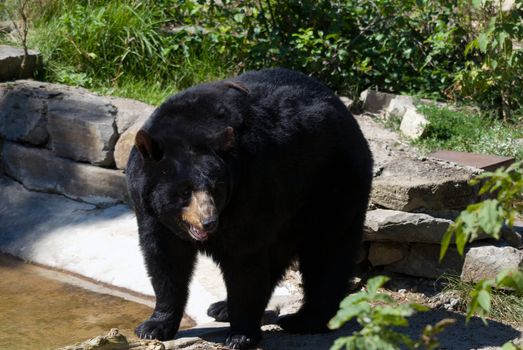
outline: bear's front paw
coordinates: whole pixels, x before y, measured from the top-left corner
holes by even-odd
[[[172,322],[167,321],[153,320],[150,319],[140,324],[135,330],[135,334],[142,339],[156,339],[161,341],[166,340],[173,339],[177,331],[176,325]]]
[[[215,319],[215,321],[220,322],[229,322],[229,318],[227,302],[225,299],[224,301],[222,301],[216,302],[210,305],[207,311],[207,315]]]
[[[259,341],[260,337],[258,336],[254,337],[243,334],[230,334],[227,338],[225,344],[228,347],[232,349],[249,349],[254,348]]]

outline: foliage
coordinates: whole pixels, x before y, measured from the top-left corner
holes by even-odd
[[[442,238],[442,243],[440,255],[440,261],[444,257],[453,236],[459,253],[463,255],[465,244],[478,237],[479,233],[484,233],[495,238],[499,239],[501,229],[504,224],[512,228],[516,214],[523,214],[523,162],[517,162],[505,169],[499,169],[494,172],[485,172],[471,181],[471,185],[477,185],[483,181],[480,191],[480,195],[487,193],[495,197],[475,204],[470,205],[461,213]],[[479,281],[469,295],[471,299],[467,311],[467,321],[476,313],[485,321],[485,317],[491,312],[492,294],[493,288],[508,288],[519,294],[523,294],[523,269],[501,271],[494,279],[487,279]]]
[[[517,162],[505,169],[498,169],[494,172],[485,172],[479,175],[469,182],[472,185],[478,185],[482,183],[479,193],[480,195],[487,194],[493,195],[494,198],[487,199],[481,202],[469,205],[458,217],[443,236],[440,255],[440,260],[443,258],[453,237],[455,237],[455,241],[459,254],[463,254],[466,243],[476,239],[480,233],[484,233],[499,240],[501,228],[504,224],[510,227],[513,226],[516,214],[523,212],[523,162]]]
[[[411,316],[417,311],[428,311],[427,307],[417,304],[398,304],[388,295],[378,291],[390,278],[383,276],[377,276],[367,280],[367,290],[347,296],[340,304],[340,309],[336,315],[329,323],[330,329],[337,329],[355,317],[362,329],[354,332],[351,336],[340,337],[334,343],[330,350],[344,349],[399,349],[404,347],[415,349],[423,347],[427,349],[436,349],[439,345],[435,336],[454,321],[446,319],[433,326],[429,325],[425,328],[419,340],[415,340],[397,331],[392,327],[408,327],[407,317]]]
[[[173,91],[185,88],[200,82],[224,77],[233,70],[227,56],[213,55],[215,43],[199,35],[192,35],[186,31],[168,32],[168,25],[174,21],[159,2],[151,0],[139,1],[126,1],[122,0],[104,1],[31,0],[31,16],[35,29],[29,37],[30,45],[39,49],[43,54],[47,69],[45,79],[52,81],[88,87],[103,92],[110,92],[140,99],[155,103]],[[150,86],[154,95],[143,86]],[[185,7],[181,6],[178,11],[184,11]]]
[[[507,269],[498,274],[494,279],[487,279],[479,281],[471,292],[470,297],[471,299],[467,309],[467,321],[475,314],[479,315],[486,324],[485,317],[491,313],[492,295],[494,287],[496,289],[510,288],[515,291],[516,295],[523,296],[523,270]]]
[[[488,154],[494,154],[523,160],[523,148],[517,139],[523,138],[523,129],[515,124],[506,123],[471,108],[457,108],[439,107],[432,105],[418,106],[419,111],[424,114],[429,122],[424,134],[414,143],[430,151],[441,149],[450,149],[460,151]]]
[[[502,118],[507,120],[512,112],[523,109],[523,86],[518,82],[523,73],[523,49],[521,45],[523,38],[523,25],[520,12],[523,8],[523,0],[515,0],[514,9],[509,11],[499,11],[504,2],[497,0],[472,0],[472,5],[466,18],[470,30],[474,37],[467,45],[464,51],[466,58],[465,69],[457,74],[455,78],[455,87],[462,96],[471,98],[482,106],[489,108],[495,107]]]
[[[246,69],[276,66],[294,68],[321,79],[338,92],[355,97],[364,89],[370,87],[385,91],[414,93],[440,98],[472,99],[488,109],[502,107],[504,117],[521,112],[522,86],[515,83],[521,72],[521,50],[517,43],[522,40],[523,24],[518,20],[523,0],[517,0],[514,8],[509,11],[500,11],[496,0],[364,0],[356,1],[334,0],[221,0],[109,0],[29,0],[35,29],[30,44],[42,51],[49,66],[48,79],[92,87],[114,88],[117,93],[121,81],[159,83],[162,87],[180,89],[198,82],[234,74]]]

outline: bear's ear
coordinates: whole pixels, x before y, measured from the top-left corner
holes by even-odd
[[[231,150],[234,146],[235,139],[235,135],[234,128],[230,126],[228,126],[217,136],[214,142],[216,148],[220,151],[227,151]]]
[[[225,81],[223,82],[226,87],[232,88],[245,94],[245,95],[249,95],[250,94],[250,90],[241,82],[237,81]]]
[[[137,148],[142,155],[144,159],[150,159],[155,161],[159,161],[162,157],[162,150],[158,144],[147,132],[143,130],[139,130],[136,135],[135,140],[135,144]]]

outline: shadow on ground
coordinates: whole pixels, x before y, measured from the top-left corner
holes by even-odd
[[[420,313],[410,318],[410,327],[401,330],[412,337],[418,337],[426,324],[434,324],[445,318],[452,318],[456,320],[455,324],[447,328],[439,337],[440,345],[439,349],[467,350],[472,349],[492,349],[501,347],[504,343],[523,337],[522,330],[496,321],[490,321],[486,327],[479,318],[474,318],[465,326],[465,316],[458,313],[440,310],[433,310],[425,313]],[[338,337],[350,335],[358,327],[355,322],[351,322],[342,329],[328,334],[300,335],[289,334],[282,331],[276,326],[269,325],[264,327],[263,338],[259,346],[260,350],[279,350],[283,349],[300,350],[319,350],[328,349]],[[224,323],[214,323],[202,327],[178,332],[175,343],[178,349],[225,349],[222,345],[229,329],[228,324]]]

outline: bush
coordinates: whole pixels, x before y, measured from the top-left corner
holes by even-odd
[[[31,44],[42,51],[50,66],[48,79],[100,87],[119,86],[121,80],[128,85],[136,81],[145,81],[179,89],[203,81],[235,74],[246,69],[279,66],[297,69],[317,77],[338,92],[354,97],[368,87],[398,93],[405,92],[440,98],[473,100],[487,110],[493,109],[506,120],[521,113],[523,94],[517,80],[523,73],[523,51],[519,46],[523,38],[521,15],[523,0],[515,0],[515,7],[509,11],[500,11],[498,1],[488,0],[362,0],[356,1],[334,0],[221,0],[115,0],[111,1],[91,0],[30,0],[34,29]]]

